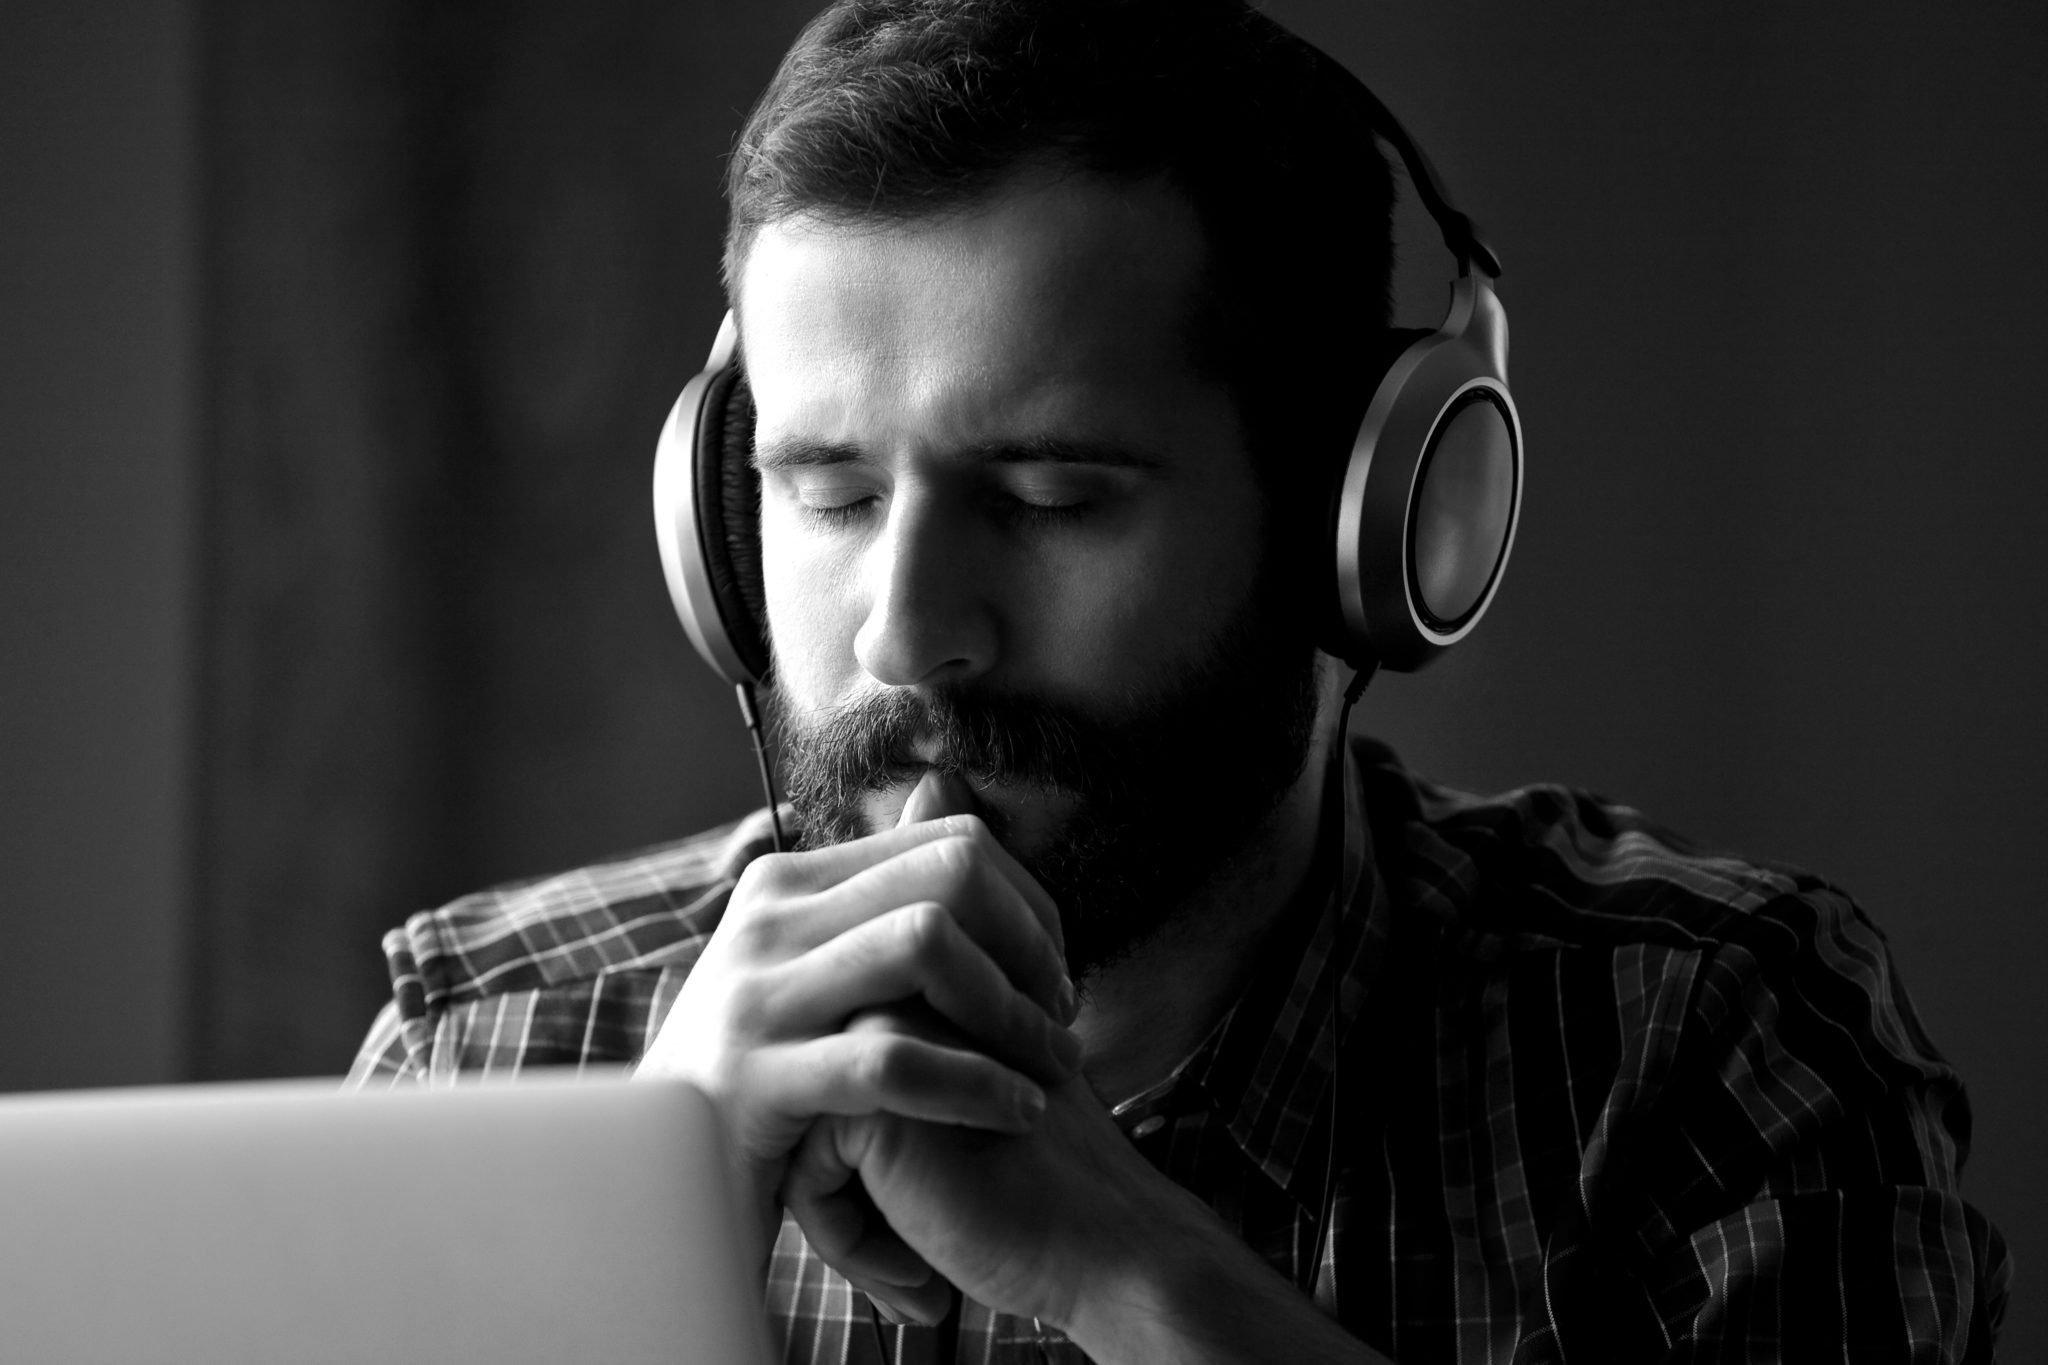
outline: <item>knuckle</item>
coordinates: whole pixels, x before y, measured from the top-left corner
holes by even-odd
[[[933,873],[940,890],[948,895],[957,895],[974,881],[984,852],[971,835],[959,835],[939,839],[928,846]]]
[[[726,995],[727,1015],[732,1028],[750,1036],[768,1033],[773,1011],[773,993],[767,984],[756,975],[742,975],[729,985]]]
[[[772,886],[778,873],[775,867],[779,855],[766,854],[756,858],[743,868],[735,882],[732,897],[733,902],[738,903],[750,900]]]
[[[970,842],[962,835],[949,835],[932,841],[925,847],[925,857],[933,866],[934,871],[943,877],[957,875],[969,865],[972,856]]]
[[[889,1032],[877,1031],[868,1034],[866,1044],[857,1055],[855,1066],[857,1079],[866,1090],[881,1094],[889,1094],[901,1089],[909,1080],[912,1067],[911,1050],[900,1036]]]
[[[735,884],[733,899],[737,901],[788,895],[804,887],[806,879],[801,855],[786,853],[767,853],[754,858],[741,872]]]
[[[846,1021],[844,1031],[849,1034],[898,1031],[900,1027],[899,1020],[888,1007],[874,1006],[859,1010]]]
[[[956,814],[944,818],[943,825],[949,835],[965,839],[984,850],[993,844],[993,837],[985,821],[981,816],[973,814]]]
[[[744,958],[772,958],[781,956],[791,938],[789,916],[773,906],[757,904],[736,912],[729,912],[724,928]]]
[[[923,966],[935,966],[947,956],[952,928],[951,916],[941,904],[928,901],[905,907],[897,913],[896,922],[905,955],[916,964]]]

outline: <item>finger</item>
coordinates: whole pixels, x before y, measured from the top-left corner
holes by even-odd
[[[1020,992],[942,904],[922,901],[861,924],[769,974],[770,1007],[792,1032],[807,1034],[835,1030],[859,1010],[890,1002],[921,998],[974,1046],[1048,1084],[1073,1075],[1081,1061],[1081,1043],[1029,997]]]
[[[956,773],[942,773],[938,768],[928,768],[907,799],[898,821],[898,827],[953,815],[980,815],[979,804],[963,779]]]
[[[971,833],[920,844],[884,863],[862,871],[814,899],[819,921],[840,921],[840,933],[876,915],[875,906],[899,907],[926,900],[942,904],[1009,979],[1047,1013],[1063,1023],[1073,1018],[1073,994],[1057,939],[1048,933],[1030,903],[1000,869],[1001,849],[976,818],[946,817],[972,821]]]
[[[964,816],[950,816],[939,819],[899,825],[860,838],[799,852],[762,854],[749,863],[742,880],[768,881],[790,895],[826,888],[919,844],[964,833],[970,822]]]
[[[927,894],[897,894],[894,899],[869,902],[830,895],[853,880],[891,890],[906,871],[897,865],[908,855],[913,873],[929,873],[933,864],[915,859],[918,852],[937,842],[965,842],[991,882],[1002,883],[1002,899],[1015,901],[1036,924],[1064,975],[1064,943],[1058,910],[1048,894],[994,838],[978,815],[953,814],[896,827],[849,843],[798,853],[761,855],[747,866],[734,890],[728,919],[746,918],[761,925],[774,942],[809,947],[884,909],[913,900],[934,898]],[[825,915],[805,903],[798,914],[788,903],[827,896]]]
[[[953,816],[982,816],[982,804],[959,772],[943,772],[929,767],[908,796],[898,820],[897,828]],[[999,869],[1010,878],[1064,956],[1063,930],[1056,905],[1048,894],[999,841],[995,841]]]
[[[968,1040],[930,1009],[915,1002],[908,1001],[863,1010],[846,1020],[845,1031],[855,1033],[867,1030],[899,1033],[944,1047],[963,1049],[969,1046]]]
[[[848,1278],[900,1290],[922,1287],[935,1273],[930,1265],[897,1236],[867,1196],[854,1171],[841,1154],[832,1131],[833,1119],[815,1123],[794,1155],[781,1191],[782,1201],[822,1259]]]
[[[868,1296],[892,1323],[912,1323],[924,1326],[933,1326],[943,1321],[950,1310],[952,1300],[957,1292],[951,1283],[935,1272],[921,1285],[909,1287],[892,1286],[868,1281],[858,1274],[841,1270],[842,1275]]]
[[[950,1307],[952,1286],[895,1234],[867,1196],[855,1174],[852,1154],[843,1148],[849,1129],[829,1118],[814,1125],[795,1154],[783,1187],[783,1201],[819,1258],[871,1298],[892,1322],[934,1323],[942,1319]]]
[[[957,772],[928,768],[907,798],[898,822],[899,826],[951,816],[982,815],[982,805],[965,779]],[[1000,855],[997,868],[1009,877],[1054,943],[1064,965],[1063,927],[1055,905],[1035,880],[1018,865],[998,840],[992,851]],[[1063,1022],[1072,1022],[1071,991],[1053,1012]]]
[[[986,842],[988,854],[996,868],[1024,900],[1031,913],[1054,944],[1064,972],[1065,954],[1063,927],[1057,904],[1043,887],[990,832],[977,813],[945,815],[938,823],[950,826],[965,826],[964,832],[970,836],[977,835]]]
[[[853,1033],[837,1033],[767,1048],[755,1054],[753,1085],[762,1105],[771,1112],[807,1118],[822,1114],[855,1115],[887,1112],[930,1121],[1011,1134],[1029,1131],[1043,1114],[1046,1094],[1030,1078],[980,1053],[947,1047],[896,1032],[865,1030]]]

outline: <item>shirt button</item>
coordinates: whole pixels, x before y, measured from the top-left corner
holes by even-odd
[[[1142,1120],[1132,1128],[1132,1137],[1138,1139],[1149,1137],[1162,1129],[1166,1121],[1163,1115],[1152,1115]]]

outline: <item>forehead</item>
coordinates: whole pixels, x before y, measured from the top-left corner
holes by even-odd
[[[1215,399],[1194,365],[1193,326],[1205,262],[1201,229],[1187,200],[1162,181],[1128,183],[1079,174],[1026,173],[969,210],[903,223],[880,224],[796,218],[764,226],[747,254],[738,291],[739,316],[764,439],[790,431],[809,436],[855,436],[849,428],[887,414],[938,436],[953,428],[1076,418],[1114,425],[1157,421],[1159,405]]]

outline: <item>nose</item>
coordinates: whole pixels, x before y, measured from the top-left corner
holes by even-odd
[[[909,686],[961,681],[987,671],[995,663],[998,629],[988,574],[970,516],[923,492],[901,490],[892,501],[884,532],[871,543],[861,566],[870,606],[855,639],[855,657],[870,677],[887,686]]]

